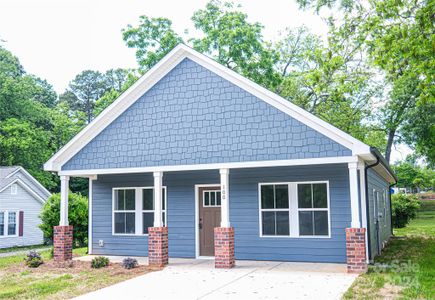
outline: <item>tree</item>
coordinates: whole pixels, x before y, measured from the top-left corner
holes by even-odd
[[[41,165],[51,156],[51,150],[48,146],[50,137],[45,130],[36,127],[27,121],[11,118],[0,122],[0,165],[6,166],[19,165],[26,169],[42,184],[49,188],[54,188],[52,174],[41,171]]]
[[[372,103],[371,99],[376,93],[377,86],[370,79],[374,72],[362,59],[360,47],[349,44],[336,28],[331,25],[326,45],[319,37],[309,32],[306,27],[288,29],[284,37],[274,45],[280,56],[277,67],[283,79],[278,91],[282,96],[328,122],[362,140],[372,139],[375,135],[370,134],[369,125],[362,122],[370,116]],[[378,142],[379,136],[375,137]]]
[[[435,140],[433,118],[423,118],[418,126],[420,130],[414,130],[409,126],[402,126],[411,120],[420,107],[435,102],[434,72],[435,64],[433,57],[433,38],[434,34],[433,11],[433,6],[430,1],[420,0],[414,1],[374,0],[369,2],[355,0],[353,1],[342,1],[338,3],[343,13],[343,17],[339,22],[340,29],[347,38],[354,43],[365,47],[365,53],[373,64],[381,70],[387,85],[387,101],[393,103],[385,105],[383,111],[382,125],[388,135],[388,139],[385,150],[385,156],[389,159],[392,144],[398,139],[408,141],[410,135],[416,140],[410,144],[415,145],[420,153],[426,156],[429,161],[433,161],[433,140]],[[338,1],[310,0],[297,0],[302,8],[313,8],[318,12],[325,7],[331,8]],[[408,137],[408,139],[401,139],[401,134]]]
[[[205,9],[199,10],[195,12],[192,18],[195,28],[201,31],[201,37],[189,39],[194,49],[210,55],[220,63],[263,86],[270,88],[274,88],[280,83],[280,76],[273,67],[278,58],[277,53],[272,50],[269,44],[264,41],[262,33],[263,26],[259,23],[250,23],[247,19],[247,15],[235,9],[232,3],[216,1],[214,0],[207,3]]]
[[[127,81],[131,72],[132,71],[120,68],[116,69],[111,69],[105,72],[104,74],[97,71],[90,70],[86,70],[77,75],[70,84],[68,89],[64,93],[59,96],[59,102],[66,103],[70,110],[69,114],[74,114],[77,118],[81,112],[85,114],[87,123],[89,123],[95,116],[94,111],[97,100],[101,98],[103,95],[112,90],[116,92],[120,92]]]
[[[74,110],[85,112],[88,124],[93,118],[93,111],[95,103],[108,89],[105,79],[104,75],[97,71],[89,70],[85,70],[76,76],[70,84],[69,89],[65,92],[61,99],[67,101],[71,109]]]
[[[88,229],[88,199],[82,195],[73,193],[70,192],[68,198],[68,214],[69,224],[73,226],[73,236],[74,246],[80,247],[87,245]],[[53,239],[53,227],[58,225],[60,220],[60,194],[52,194],[52,196],[47,199],[39,216],[42,222],[39,226],[43,233],[45,238],[49,239]]]
[[[136,27],[129,25],[123,31],[123,39],[129,48],[136,48],[136,58],[138,62],[140,70],[144,72],[150,69],[154,65],[178,44],[183,42],[181,38],[175,32],[172,28],[172,22],[165,18],[149,18],[146,16],[140,16],[140,24]]]

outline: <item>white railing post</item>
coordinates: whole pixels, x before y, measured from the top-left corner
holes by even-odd
[[[162,179],[163,173],[161,172],[155,172],[153,173],[154,177],[154,227],[163,227],[162,216]]]
[[[228,228],[230,227],[229,212],[229,169],[220,169],[220,173],[221,193],[221,227]]]
[[[69,176],[60,176],[61,186],[60,197],[61,195],[60,206],[60,221],[59,225],[62,226],[67,226],[69,225],[68,218],[68,203],[69,183]]]

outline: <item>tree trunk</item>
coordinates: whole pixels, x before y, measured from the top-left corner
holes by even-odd
[[[385,158],[388,163],[390,163],[390,161],[392,146],[394,141],[395,131],[397,130],[393,129],[390,129],[388,132],[388,138],[385,153]]]

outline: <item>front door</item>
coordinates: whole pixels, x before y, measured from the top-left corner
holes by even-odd
[[[220,186],[216,186],[212,187],[203,187],[199,188],[199,225],[199,230],[200,256],[214,256],[214,228],[220,226],[221,216],[221,195]]]

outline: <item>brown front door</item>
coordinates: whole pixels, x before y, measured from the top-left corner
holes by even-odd
[[[199,188],[199,222],[200,256],[214,256],[214,228],[220,226],[221,216],[221,195],[220,186],[215,186],[213,187],[205,187]]]

